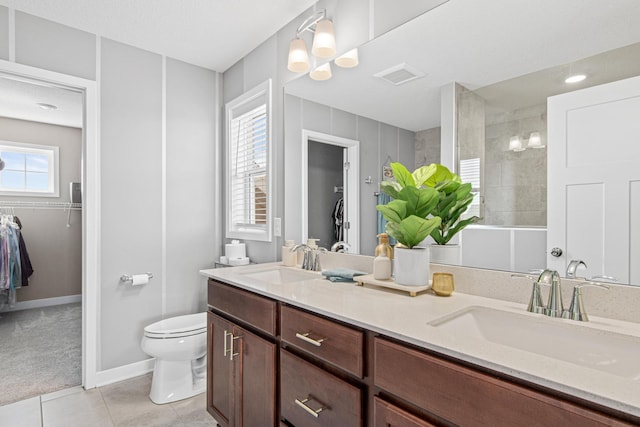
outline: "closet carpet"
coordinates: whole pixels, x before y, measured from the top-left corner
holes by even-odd
[[[81,303],[74,303],[55,306],[10,312],[0,312],[0,406],[14,402],[81,384]]]

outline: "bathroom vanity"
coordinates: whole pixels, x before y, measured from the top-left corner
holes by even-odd
[[[274,263],[230,269],[205,270],[200,273],[208,277],[208,368],[207,409],[222,426],[386,426],[506,425],[548,426],[556,425],[603,426],[640,424],[640,385],[638,381],[555,358],[478,340],[469,331],[468,316],[476,316],[481,322],[491,322],[490,316],[503,316],[511,324],[531,321],[533,331],[559,319],[545,319],[525,312],[524,305],[459,293],[444,299],[427,293],[412,297],[379,288],[358,287],[354,284],[328,282],[318,273],[289,268]],[[626,322],[612,321],[597,327],[621,330],[640,340],[640,326]]]

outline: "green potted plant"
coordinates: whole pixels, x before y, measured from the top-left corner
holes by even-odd
[[[436,169],[425,181],[425,185],[436,190],[439,195],[439,200],[430,213],[433,217],[439,217],[441,221],[438,227],[432,230],[430,235],[436,243],[431,246],[431,262],[450,264],[460,264],[460,245],[448,244],[453,237],[464,228],[478,220],[477,216],[461,219],[462,215],[467,211],[474,198],[471,183],[462,183],[460,176],[452,172],[444,166],[439,164],[432,164]]]
[[[400,163],[390,163],[396,181],[384,181],[381,185],[381,190],[394,199],[385,205],[377,205],[377,208],[387,220],[386,231],[399,242],[394,253],[395,261],[395,280],[397,284],[419,286],[428,284],[429,276],[429,252],[427,248],[417,248],[419,244],[439,227],[441,221],[439,217],[435,216],[427,218],[436,207],[440,199],[438,190],[424,184],[436,171],[436,165],[423,166],[412,173]]]

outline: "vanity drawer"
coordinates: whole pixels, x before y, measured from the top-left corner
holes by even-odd
[[[208,294],[208,304],[212,307],[248,324],[272,336],[276,336],[276,329],[277,323],[276,318],[277,308],[276,301],[209,279]]]
[[[376,396],[374,399],[374,427],[435,427],[435,425],[421,419],[420,419],[396,406],[383,400]]]
[[[323,318],[286,306],[281,307],[281,333],[282,341],[347,371],[361,378],[363,377],[363,348],[364,336],[362,332]]]
[[[424,353],[380,338],[374,338],[374,379],[375,385],[429,412],[458,425],[473,425],[512,426],[516,425],[539,426],[559,425],[592,426],[612,426],[627,425],[601,414],[549,395],[544,394]]]
[[[285,350],[281,350],[280,376],[281,386],[281,416],[295,426],[358,427],[362,425],[362,393],[360,389],[339,379],[331,374],[293,355]]]

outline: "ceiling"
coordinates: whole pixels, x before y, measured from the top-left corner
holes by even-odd
[[[584,59],[618,48],[640,42],[640,26],[636,22],[640,12],[640,0],[493,0],[489,1],[467,0],[452,0],[371,41],[359,48],[360,65],[354,69],[333,68],[333,79],[320,83],[303,76],[286,85],[287,93],[409,130],[416,131],[439,126],[441,114],[441,87],[455,81],[470,89],[488,88],[484,94],[497,104],[543,103],[547,96],[598,83],[640,74],[640,58],[637,47],[589,60]],[[375,77],[376,73],[403,62],[425,73],[424,77],[396,86]],[[578,71],[582,67],[591,77],[584,82],[568,89],[563,83],[567,73]],[[515,88],[517,97],[508,100]]]
[[[274,34],[281,28],[314,4],[316,0],[194,0],[182,1],[160,0],[0,0],[0,4],[24,12],[144,49],[217,71],[223,72]],[[0,116],[82,128],[82,95],[65,89],[48,87],[7,76],[0,75]],[[56,104],[57,110],[43,110],[36,103]]]
[[[223,72],[274,34],[281,28],[314,4],[315,0],[110,0],[0,0],[0,4],[12,8],[127,44],[217,71]]]

